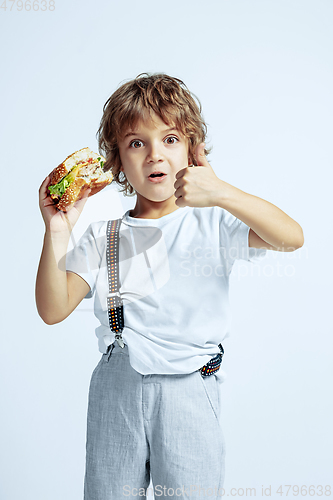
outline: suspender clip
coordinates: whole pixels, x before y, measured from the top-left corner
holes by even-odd
[[[121,296],[120,292],[111,292],[113,293],[108,293],[107,296],[107,298],[111,298],[115,296],[121,297]]]

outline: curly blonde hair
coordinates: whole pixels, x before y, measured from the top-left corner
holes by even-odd
[[[128,130],[136,125],[138,121],[144,120],[147,113],[155,112],[166,124],[172,124],[189,140],[189,154],[192,162],[196,165],[195,150],[198,145],[206,140],[207,128],[201,113],[201,104],[198,98],[188,90],[183,81],[165,74],[156,74],[142,73],[132,80],[120,86],[105,103],[103,109],[103,114],[97,134],[99,151],[106,159],[104,166],[105,171],[111,170],[114,177],[114,182],[121,186],[121,190],[127,197],[137,194],[121,170],[121,161],[118,146],[118,142]],[[205,155],[209,154],[210,149],[205,149]]]

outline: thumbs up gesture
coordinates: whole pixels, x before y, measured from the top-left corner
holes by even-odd
[[[175,202],[178,207],[183,207],[187,206],[194,207],[206,207],[215,206],[218,194],[221,190],[223,181],[218,178],[207,160],[204,152],[205,144],[201,143],[197,147],[195,151],[195,155],[197,162],[197,166],[192,166],[184,168],[177,172],[176,177],[176,182],[174,183],[176,202]]]

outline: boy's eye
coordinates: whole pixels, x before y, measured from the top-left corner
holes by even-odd
[[[134,148],[138,148],[136,149],[140,148],[143,143],[141,143],[143,142],[139,140],[135,140],[130,143],[130,147]]]
[[[173,144],[179,140],[174,136],[170,136],[166,138],[165,141],[166,142],[168,143],[166,144]]]

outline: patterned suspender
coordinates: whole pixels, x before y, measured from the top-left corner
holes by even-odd
[[[204,377],[209,376],[213,374],[218,371],[221,365],[223,356],[224,354],[224,349],[221,343],[218,346],[220,350],[220,353],[215,356],[205,365],[200,369],[201,376]]]
[[[108,274],[109,290],[107,297],[107,304],[110,329],[115,333],[115,338],[122,349],[125,345],[122,338],[122,332],[124,327],[123,312],[123,304],[119,290],[119,230],[122,219],[108,221],[107,228],[107,243],[106,254]]]

